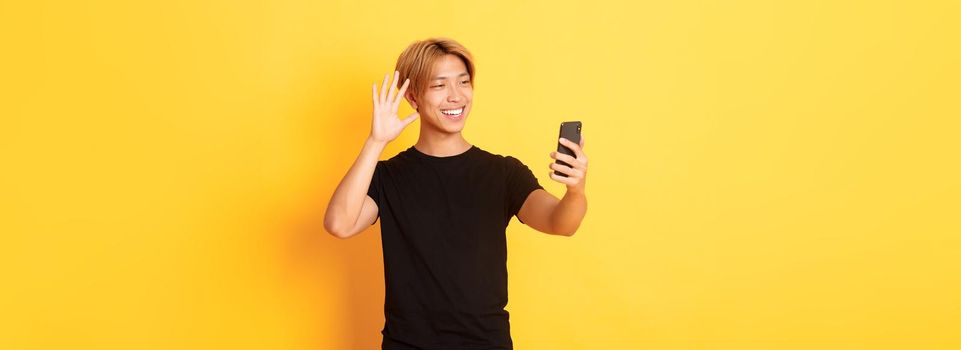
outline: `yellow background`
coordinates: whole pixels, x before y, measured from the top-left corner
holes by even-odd
[[[514,155],[530,166],[548,191],[562,196],[564,187],[546,177],[559,121],[582,120],[591,165],[588,179],[589,213],[574,238],[543,235],[513,220],[508,233],[512,335],[519,349],[961,349],[961,217],[959,3],[955,1],[750,1],[544,2],[279,1],[138,1],[4,2],[0,7],[2,54],[0,69],[0,233],[0,349],[379,349],[383,316],[383,266],[378,227],[343,241],[321,231],[326,200],[361,148],[370,126],[370,85],[393,68],[397,55],[411,41],[437,35],[456,38],[477,56],[476,92],[465,135],[469,141],[495,153]],[[417,140],[417,121],[381,157],[387,159]]]

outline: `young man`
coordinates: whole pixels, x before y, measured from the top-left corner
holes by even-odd
[[[378,94],[376,83],[373,87],[373,119],[371,132],[358,157],[333,194],[325,215],[325,229],[338,238],[350,238],[381,219],[386,285],[383,349],[513,349],[507,310],[506,229],[512,216],[542,233],[573,236],[586,212],[585,180],[587,159],[580,144],[561,139],[561,143],[574,150],[576,158],[551,151],[550,156],[568,163],[571,167],[550,163],[550,178],[566,185],[566,193],[561,200],[544,190],[527,166],[515,158],[492,154],[469,143],[461,134],[472,105],[474,64],[468,51],[454,40],[434,38],[412,43],[399,57],[392,82],[387,74]],[[377,161],[386,145],[417,117],[421,117],[420,134],[416,144],[386,161]],[[416,111],[402,120],[396,115],[403,96]],[[569,176],[554,175],[554,169]]]

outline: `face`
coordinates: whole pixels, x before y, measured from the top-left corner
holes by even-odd
[[[427,85],[426,89],[420,98],[415,98],[412,93],[407,93],[407,99],[420,115],[420,119],[424,125],[446,133],[458,133],[464,128],[466,118],[470,111],[472,99],[472,89],[471,78],[463,61],[457,56],[448,54],[434,63],[433,75]]]

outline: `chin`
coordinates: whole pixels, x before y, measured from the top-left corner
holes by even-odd
[[[465,112],[463,116],[458,120],[455,121],[448,118],[442,114],[437,115],[435,120],[437,121],[434,126],[439,130],[448,133],[456,133],[461,132],[466,124],[469,113]]]
[[[464,126],[464,122],[462,122],[458,125],[444,125],[440,128],[439,129],[446,133],[452,134],[459,133],[463,130]]]

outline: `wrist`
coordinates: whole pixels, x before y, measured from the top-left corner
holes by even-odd
[[[567,189],[565,196],[579,196],[584,197],[585,195],[585,189],[581,186],[568,186]]]
[[[377,140],[371,137],[369,137],[365,142],[363,148],[365,151],[363,152],[370,152],[374,153],[378,155],[382,154],[386,147],[388,141]]]
[[[375,147],[382,149],[385,148],[389,141],[379,140],[375,139],[372,135],[370,135],[365,142],[367,145]]]

